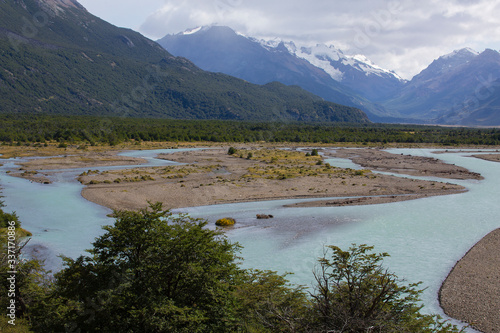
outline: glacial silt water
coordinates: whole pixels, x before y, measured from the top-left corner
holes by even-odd
[[[437,296],[440,285],[456,262],[478,241],[489,232],[500,227],[500,206],[498,202],[500,191],[500,164],[469,157],[470,153],[456,153],[432,154],[430,149],[401,149],[390,152],[433,157],[465,167],[484,176],[484,180],[447,181],[464,185],[469,192],[380,205],[310,208],[284,208],[282,205],[305,200],[284,200],[196,207],[177,210],[208,219],[211,226],[219,217],[234,217],[238,222],[236,227],[227,231],[228,238],[243,245],[242,255],[244,267],[275,270],[281,273],[293,272],[289,279],[293,282],[311,286],[313,282],[313,271],[318,257],[323,256],[324,245],[335,245],[347,250],[352,243],[374,245],[377,252],[387,252],[392,256],[385,261],[385,265],[393,272],[411,282],[423,281],[422,286],[427,288],[422,296],[426,312],[442,314]],[[6,171],[20,168],[14,164],[19,160],[6,160],[0,168],[0,183],[7,211],[16,211],[23,223],[24,227],[34,234],[29,244],[32,252],[45,258],[49,267],[56,269],[60,268],[59,254],[75,257],[90,247],[93,240],[102,233],[101,226],[114,223],[111,218],[106,217],[110,210],[84,200],[80,194],[82,187],[74,178],[84,170],[73,170],[55,174],[53,184],[44,185],[9,176]],[[179,150],[129,152],[128,156],[147,157],[149,165],[161,165],[168,162],[152,158],[160,152],[166,153]],[[272,214],[275,218],[267,220],[256,220],[256,214]]]

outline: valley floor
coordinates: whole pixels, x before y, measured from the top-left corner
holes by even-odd
[[[62,156],[59,150],[53,149],[55,157],[44,159],[37,159],[22,164],[22,168],[13,175],[40,182],[50,182],[50,175],[61,169],[86,167],[90,170],[79,175],[79,181],[86,185],[81,194],[88,200],[115,210],[144,208],[148,202],[162,202],[168,209],[237,202],[298,198],[317,198],[318,200],[296,205],[325,206],[360,205],[393,202],[430,196],[457,193],[466,190],[462,186],[443,182],[410,179],[372,172],[372,170],[421,176],[433,176],[451,179],[482,179],[481,175],[457,166],[444,163],[432,157],[421,157],[393,154],[375,148],[345,149],[324,146],[318,149],[321,156],[311,156],[312,149],[303,146],[242,144],[235,146],[235,154],[228,155],[229,146],[213,145],[204,150],[182,151],[158,156],[182,164],[173,166],[144,167],[102,172],[94,170],[100,166],[141,164],[144,160],[117,156],[118,149],[70,149]],[[490,327],[500,327],[498,312],[500,296],[498,275],[500,244],[500,232],[496,230],[473,248],[455,267],[443,285],[440,295],[440,300],[445,312],[451,316],[471,323],[485,332],[494,332]],[[367,170],[357,170],[337,168],[325,163],[324,159],[337,157],[350,159]],[[476,156],[499,162],[499,154]],[[165,144],[146,148],[168,148]],[[12,154],[0,148],[0,153]]]

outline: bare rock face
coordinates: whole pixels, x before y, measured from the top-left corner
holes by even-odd
[[[87,11],[86,10],[82,5],[75,0],[38,0],[39,5],[44,9],[52,14],[56,15],[60,15],[61,13],[65,12],[65,9],[72,8],[83,10]]]

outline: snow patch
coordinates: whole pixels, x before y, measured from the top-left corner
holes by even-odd
[[[311,47],[304,46],[299,48],[289,48],[290,52],[298,57],[306,60],[313,65],[322,69],[330,75],[335,80],[339,82],[343,80],[344,74],[341,67],[344,66],[349,66],[367,75],[388,76],[392,76],[401,81],[405,80],[393,72],[382,68],[376,65],[363,55],[353,55],[355,56],[346,55],[340,50],[332,45],[318,44]]]
[[[471,48],[467,48],[469,47],[458,50],[455,50],[452,52],[448,54],[441,56],[440,58],[444,59],[448,59],[453,57],[459,54],[461,54],[465,55],[469,53],[475,56],[479,55],[479,52],[476,51]]]
[[[391,76],[402,82],[406,81],[393,71],[384,69],[376,65],[363,55],[353,55],[355,56],[346,55],[339,49],[332,45],[320,44],[312,45],[298,44],[292,41],[285,41],[280,38],[267,38],[258,39],[238,33],[238,35],[242,36],[261,45],[265,50],[274,51],[282,45],[287,49],[289,53],[308,62],[312,65],[323,70],[336,81],[340,82],[344,79],[345,73],[345,66],[349,66],[355,70],[362,72],[367,76],[372,75],[383,77]]]
[[[335,80],[340,82],[343,78],[344,74],[340,69],[335,67],[332,62],[338,61],[340,58],[339,54],[339,50],[337,50],[333,47],[328,47],[325,45],[318,45],[314,47],[306,47],[294,48],[288,47],[288,43],[286,45],[289,51],[296,56],[305,60],[312,64],[312,65],[324,70],[328,74]]]
[[[192,28],[194,29],[189,29],[183,32],[182,31],[182,35],[190,35],[194,34],[199,31],[203,28],[201,25],[200,27]]]

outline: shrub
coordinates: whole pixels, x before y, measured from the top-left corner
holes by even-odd
[[[228,155],[232,155],[236,153],[237,152],[235,148],[234,147],[230,147],[228,150]]]
[[[438,316],[421,314],[420,296],[423,290],[419,289],[421,282],[415,283],[408,283],[382,266],[382,260],[390,255],[386,253],[372,253],[373,246],[353,244],[346,252],[335,246],[328,246],[323,257],[319,259],[319,266],[314,272],[314,276],[317,283],[315,292],[312,296],[312,312],[309,318],[314,318],[311,324],[313,331],[351,332],[460,332],[456,326],[447,323]],[[331,254],[331,258],[326,257]]]
[[[215,224],[218,226],[231,226],[235,224],[236,223],[235,219],[231,218],[223,218],[218,220],[217,220]]]

